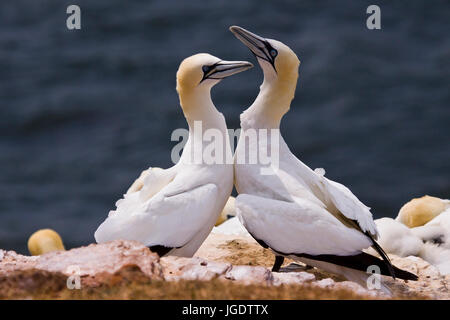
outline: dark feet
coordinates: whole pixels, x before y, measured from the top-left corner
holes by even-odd
[[[280,269],[284,261],[284,257],[282,256],[275,256],[275,260],[274,264],[272,268],[272,272],[279,272]]]
[[[149,248],[151,251],[156,253],[161,257],[165,255],[173,249],[174,248],[168,247],[167,247],[159,245],[155,245],[153,246],[149,246]]]

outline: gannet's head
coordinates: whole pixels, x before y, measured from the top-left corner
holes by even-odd
[[[265,80],[270,82],[274,81],[281,82],[289,82],[294,84],[294,91],[298,76],[298,70],[300,62],[295,53],[286,45],[279,41],[271,39],[266,39],[238,26],[233,26],[229,29],[237,38],[247,46],[256,57],[264,73]]]
[[[28,248],[31,255],[40,255],[48,252],[65,250],[62,240],[58,233],[50,229],[42,229],[37,231],[31,235],[28,241]]]
[[[246,70],[254,66],[249,62],[245,61],[226,61],[205,53],[201,53],[189,57],[183,60],[177,72],[177,90],[181,97],[184,94],[199,92],[206,90],[210,90],[212,87],[223,79],[234,74],[235,74]]]
[[[398,221],[404,224],[410,228],[412,228],[424,225],[436,217],[444,211],[450,206],[446,201],[439,198],[426,195],[420,198],[415,198],[410,201],[403,206],[400,210],[396,219]]]

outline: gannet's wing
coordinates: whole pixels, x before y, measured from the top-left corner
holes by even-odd
[[[286,254],[303,254],[318,255],[322,254],[343,255],[353,255],[372,245],[372,240],[356,229],[348,228],[326,210],[313,202],[302,198],[296,198],[294,202],[289,202],[271,199],[245,194],[240,194],[236,200],[236,211],[241,222],[255,239],[263,241],[274,250]]]
[[[378,231],[369,207],[365,206],[347,187],[334,181],[330,180],[319,174],[317,174],[317,184],[322,193],[327,200],[327,202],[331,202],[334,206],[343,216],[337,215],[337,218],[347,225],[356,223],[363,233],[368,233],[376,240],[378,236]],[[332,207],[330,208],[331,213],[335,213]],[[351,221],[345,221],[345,218],[349,219]]]
[[[173,182],[146,202],[140,202],[138,193],[133,193],[128,197],[136,197],[136,205],[131,212],[121,211],[111,215],[100,225],[95,234],[96,241],[100,243],[117,239],[134,240],[139,241],[148,246],[162,246],[170,248],[182,247],[192,239],[211,218],[218,196],[217,186],[213,184],[206,184],[193,187],[186,187],[180,182]],[[218,217],[213,217],[214,221]]]
[[[133,183],[126,192],[127,194],[135,192],[140,191],[144,185],[144,180],[147,175],[148,175],[152,168],[151,167],[146,170],[142,171],[140,175]]]
[[[149,198],[158,192],[164,187],[168,184],[174,179],[176,172],[173,167],[167,169],[163,169],[156,167],[151,167],[148,169],[143,171],[139,177],[130,187],[126,193],[129,194],[136,192],[140,192],[140,198],[143,200]]]
[[[270,248],[281,255],[314,261],[319,261],[357,270],[366,271],[368,267],[375,264],[380,267],[382,274],[396,276],[402,279],[417,280],[415,275],[397,268],[383,258],[384,261],[361,251],[373,245],[372,239],[355,229],[346,227],[336,218],[324,209],[313,202],[297,197],[294,202],[288,202],[244,194],[240,194],[236,200],[236,207],[239,219],[249,232],[262,246]]]
[[[430,242],[443,247],[450,248],[450,241],[449,237],[450,231],[450,209],[443,212],[424,225],[410,229],[412,233],[418,237],[424,242]]]

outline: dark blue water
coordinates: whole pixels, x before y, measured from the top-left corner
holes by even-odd
[[[169,141],[173,129],[186,127],[175,90],[175,73],[182,59],[197,52],[208,52],[225,59],[254,60],[250,53],[228,30],[229,25],[237,24],[264,36],[281,40],[290,46],[302,61],[296,98],[282,124],[284,138],[298,157],[311,167],[325,167],[328,177],[346,184],[364,203],[373,208],[374,217],[395,216],[402,204],[411,198],[427,194],[450,198],[450,50],[450,1],[375,1],[381,8],[382,30],[371,31],[366,28],[366,7],[374,1],[180,1],[129,1],[121,0],[35,1],[16,0],[0,2],[0,247],[25,252],[28,235],[40,228],[51,227],[61,234],[67,248],[93,242],[93,233],[117,200],[142,170],[150,165],[165,167],[171,166],[170,153],[176,142]],[[257,93],[262,74],[258,67],[220,83],[213,91],[214,100],[227,119],[230,128],[239,128],[239,113],[250,105]],[[82,9],[82,30],[69,32],[66,27],[66,6],[77,3]]]

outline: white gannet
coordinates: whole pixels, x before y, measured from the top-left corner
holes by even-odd
[[[264,129],[278,129],[283,115],[288,111],[295,92],[300,61],[291,49],[279,41],[263,38],[234,25],[229,30],[251,50],[256,57],[264,73],[264,79],[257,97],[253,104],[241,114],[241,134],[235,154],[235,185],[239,194],[236,200],[237,215],[250,234],[263,246],[271,249],[276,255],[273,271],[278,271],[286,256],[310,265],[340,275],[364,285],[368,275],[366,271],[369,266],[377,265],[383,275],[407,279],[416,280],[417,276],[391,265],[388,257],[376,242],[377,230],[369,208],[359,201],[347,187],[323,177],[323,170],[312,170],[293,155],[277,130],[279,147],[279,166],[246,163],[245,159],[250,157],[249,153],[264,147],[271,148],[272,140],[265,135],[256,135],[257,139],[247,139],[250,131]],[[373,246],[384,261],[361,250]],[[382,290],[389,290],[382,286]]]
[[[412,228],[422,226],[431,220],[439,215],[444,211],[450,207],[450,201],[427,195],[419,198],[415,198],[403,205],[398,214],[396,220],[406,225],[407,227]]]
[[[197,250],[210,232],[231,193],[233,185],[233,165],[224,158],[210,164],[203,157],[202,150],[211,145],[211,141],[206,141],[203,135],[208,129],[215,130],[222,139],[223,150],[214,150],[218,153],[223,152],[224,157],[231,152],[226,123],[224,117],[215,107],[211,99],[210,89],[224,78],[251,68],[252,64],[245,61],[225,61],[208,54],[198,54],[185,59],[181,64],[177,73],[177,89],[182,109],[189,126],[189,136],[179,162],[172,167],[165,170],[158,168],[152,168],[143,172],[122,199],[117,202],[115,211],[111,211],[108,217],[99,227],[95,233],[95,240],[100,243],[116,239],[135,240],[142,242],[160,255],[192,256]]]
[[[413,199],[404,205],[400,210],[396,219],[386,218],[375,220],[379,233],[378,243],[382,246],[387,253],[394,254],[402,257],[406,257],[411,255],[420,257],[438,268],[441,274],[445,275],[450,273],[450,201],[428,196]]]
[[[419,256],[424,244],[420,238],[414,234],[413,230],[394,219],[385,217],[375,220],[379,234],[378,241],[379,245],[388,253],[397,255],[401,257],[414,256]]]
[[[444,200],[439,199],[445,204],[444,210],[440,212],[432,219],[424,224],[425,225],[415,227],[411,229],[414,235],[418,237],[425,243],[430,243],[435,245],[441,248],[450,249],[450,205]]]

